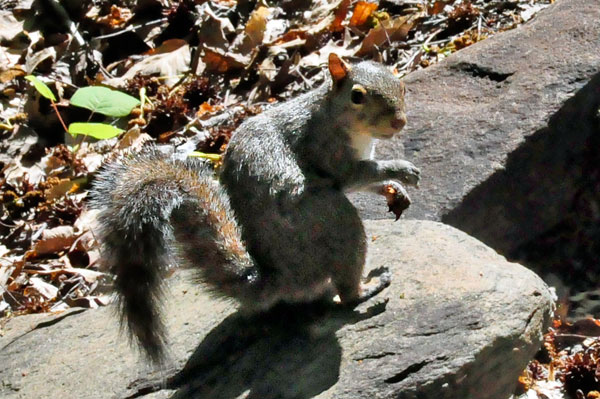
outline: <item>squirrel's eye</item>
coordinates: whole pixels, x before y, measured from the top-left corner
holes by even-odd
[[[363,87],[357,86],[356,86],[352,88],[351,97],[351,101],[355,104],[363,104],[365,101],[366,95],[366,91]]]

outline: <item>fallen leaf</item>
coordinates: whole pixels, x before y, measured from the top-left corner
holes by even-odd
[[[21,57],[21,51],[17,50],[13,50],[0,46],[0,71],[4,71],[9,70],[13,68],[17,68],[18,63]],[[19,66],[20,70],[23,67]]]
[[[209,71],[219,73],[225,73],[234,70],[242,69],[251,61],[243,57],[228,53],[222,53],[217,50],[206,48],[204,48],[205,54],[202,59],[206,66],[206,70]]]
[[[379,26],[370,30],[365,37],[360,48],[356,54],[356,56],[363,56],[371,53],[376,47],[380,47],[385,43],[391,44],[391,42],[402,40],[406,38],[409,32],[423,16],[422,12],[400,17],[390,20],[383,21]]]
[[[364,25],[373,12],[377,9],[378,5],[376,3],[372,3],[364,1],[359,1],[356,5],[354,9],[353,14],[350,20],[349,26],[354,27],[358,27]]]
[[[282,46],[286,43],[296,41],[300,41],[303,45],[306,41],[306,38],[308,34],[306,30],[300,29],[291,29],[283,35],[275,40],[271,45]]]
[[[101,165],[103,159],[102,155],[96,152],[91,151],[83,154],[80,147],[80,152],[78,155],[81,161],[89,173],[95,172]]]
[[[448,3],[448,1],[446,1],[438,0],[433,3],[433,5],[427,7],[427,11],[428,15],[435,15],[441,13],[444,9],[444,8]]]
[[[18,66],[16,66],[16,67],[8,69],[4,71],[0,72],[0,83],[6,83],[12,80],[17,77],[20,77],[25,75],[25,71],[24,71]]]
[[[136,150],[142,147],[143,144],[147,142],[152,140],[151,136],[147,134],[142,132],[138,126],[135,126],[127,131],[119,141],[116,147],[121,150],[126,149],[131,149]]]
[[[71,267],[64,267],[62,268],[52,268],[46,271],[40,271],[36,274],[43,275],[50,275],[54,276],[63,274],[71,276],[80,275],[87,283],[93,283],[107,274],[104,273],[87,269]]]
[[[68,299],[69,306],[74,307],[92,308],[93,309],[97,308],[100,306],[107,306],[110,302],[110,298],[106,296],[88,296],[72,299]]]
[[[48,62],[54,63],[57,57],[57,53],[55,47],[48,47],[41,50],[28,55],[26,58],[25,66],[25,71],[30,74],[36,69],[38,65],[47,60],[51,60]]]
[[[186,40],[180,39],[170,39],[164,41],[161,45],[153,49],[149,50],[146,54],[151,55],[163,54],[172,52],[188,44]]]
[[[197,24],[199,26],[198,33],[199,45],[202,47],[206,47],[214,49],[220,49],[224,51],[228,49],[230,44],[227,36],[235,33],[235,29],[228,18],[221,18],[217,16],[211,8],[208,2],[201,5],[198,9],[198,13],[201,17]]]
[[[338,45],[331,39],[327,44],[320,49],[310,54],[302,59],[299,64],[301,67],[308,68],[320,67],[327,64],[330,53],[336,53],[340,58],[354,56],[357,48],[349,48],[349,40],[344,42],[342,45]]]
[[[58,293],[58,288],[53,285],[46,282],[38,277],[30,277],[29,282],[29,286],[24,289],[24,295],[29,296],[33,294],[38,294],[48,300],[55,299]]]
[[[13,13],[7,10],[0,10],[0,41],[5,45],[12,40],[19,34],[24,31],[23,27],[24,21],[19,21],[14,17]]]
[[[43,231],[40,239],[33,245],[33,251],[38,255],[54,254],[60,251],[68,249],[76,240],[77,236],[72,226],[59,226],[54,228],[45,230]]]
[[[131,19],[133,15],[131,11],[127,8],[117,7],[114,3],[111,7],[109,14],[95,19],[95,22],[99,24],[104,25],[112,29],[124,27],[127,22]],[[88,15],[89,18],[89,12]]]
[[[80,178],[78,179],[61,179],[43,192],[45,196],[48,200],[53,200],[61,197],[70,192],[77,190],[86,179]]]
[[[222,105],[215,106],[208,103],[209,102],[205,102],[200,105],[200,106],[196,114],[196,117],[201,119],[205,119],[213,114],[217,112],[222,111],[223,107]]]
[[[189,45],[185,44],[174,51],[152,55],[133,65],[125,74],[118,78],[107,79],[106,84],[117,87],[123,86],[127,80],[134,78],[138,74],[146,76],[147,75],[157,74],[164,79],[165,84],[169,86],[173,85],[180,79],[180,75],[189,69],[191,58]]]
[[[244,45],[250,47],[243,49],[246,51],[239,51],[245,54],[252,50],[257,46],[263,43],[263,41],[268,19],[271,14],[271,9],[262,6],[253,11],[245,27],[245,33],[247,40],[244,41]]]
[[[22,167],[20,159],[15,161],[12,165],[8,166],[4,171],[4,177],[7,183],[13,186],[17,186],[26,179],[30,184],[36,185],[45,179],[46,176],[43,170],[37,165],[33,165],[30,167]]]
[[[349,8],[351,1],[349,0],[343,0],[340,4],[336,9],[334,15],[334,19],[329,28],[333,32],[339,32],[344,29],[343,24],[346,18]]]

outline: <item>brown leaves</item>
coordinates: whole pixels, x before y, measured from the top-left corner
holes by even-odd
[[[377,48],[381,47],[385,44],[389,45],[393,42],[404,40],[407,37],[408,33],[424,15],[419,13],[413,15],[395,18],[396,19],[383,21],[379,26],[370,30],[363,40],[360,48],[356,54],[358,56],[363,56],[371,53]]]
[[[328,1],[256,3],[252,8],[231,0],[188,2],[137,2],[134,9],[121,2],[82,2],[77,13],[43,15],[46,20],[64,19],[49,33],[38,22],[30,2],[9,2],[0,12],[0,127],[4,146],[0,155],[0,313],[41,311],[83,302],[89,306],[100,303],[95,294],[98,252],[90,232],[81,224],[91,224],[82,212],[91,173],[98,169],[103,158],[124,150],[139,148],[149,140],[172,143],[174,147],[213,153],[223,152],[234,129],[249,116],[262,110],[256,103],[281,101],[319,85],[323,81],[329,57],[334,53],[341,59],[355,56],[380,60],[405,74],[439,61],[451,53],[532,16],[545,0],[514,0],[510,8],[480,0],[456,2],[444,0],[428,2],[386,2],[338,0]],[[75,87],[101,84],[119,86],[142,102],[129,117],[103,120],[127,131],[105,143],[64,137],[54,110],[24,82],[24,74],[33,73],[56,93],[58,110],[66,122],[101,121],[101,116],[68,105]],[[405,205],[398,190],[386,194],[389,207],[398,216]],[[65,143],[46,150],[45,144]],[[81,46],[86,40],[95,43],[90,47]],[[85,32],[85,41],[77,31]]]
[[[359,27],[367,23],[368,19],[370,18],[372,14],[378,7],[376,3],[372,3],[364,1],[359,1],[356,5],[349,23],[349,26],[354,27]]]
[[[0,179],[2,221],[0,231],[3,251],[0,255],[0,275],[4,281],[0,281],[7,291],[0,292],[0,307],[3,313],[9,311],[21,313],[44,311],[66,306],[66,299],[88,295],[97,284],[97,278],[89,274],[98,272],[85,269],[98,259],[88,235],[89,223],[83,227],[77,222],[82,210],[82,201],[86,194],[79,191],[88,179],[81,176],[98,167],[89,160],[93,157],[85,147],[76,154],[61,144],[52,149],[31,167],[39,172],[41,179],[32,183],[26,174],[14,180]],[[70,291],[65,288],[71,283],[78,284],[78,289]],[[4,259],[11,260],[5,263]]]
[[[131,19],[133,15],[131,11],[127,8],[121,8],[113,4],[111,6],[109,14],[101,17],[96,18],[96,22],[107,26],[108,27],[113,29],[122,27]]]
[[[241,57],[236,57],[235,55],[207,48],[204,51],[205,54],[203,60],[206,66],[206,71],[223,74],[230,71],[242,69],[247,61],[247,60]]]
[[[464,1],[452,10],[448,15],[448,27],[447,33],[454,34],[466,29],[474,22],[475,22],[480,14],[479,9],[475,7],[468,1]]]
[[[75,242],[77,235],[72,226],[59,226],[52,229],[44,230],[39,240],[34,244],[33,251],[36,256],[51,254],[59,252],[67,249]]]
[[[176,83],[179,79],[179,75],[188,70],[191,59],[189,46],[185,41],[178,39],[173,39],[164,42],[163,44],[149,53],[150,55],[135,64],[124,74],[120,77],[107,80],[105,83],[116,87],[123,87],[127,80],[133,79],[137,74],[145,76],[157,74],[163,78],[165,83],[169,85]]]
[[[329,28],[333,32],[341,32],[344,28],[343,24],[345,20],[349,10],[350,4],[350,0],[343,0],[340,4],[335,11],[334,15],[334,19]]]
[[[555,320],[553,327],[544,337],[544,353],[538,354],[538,358],[547,360],[532,360],[519,379],[522,392],[530,390],[538,395],[533,397],[563,398],[565,390],[573,398],[596,398],[600,389],[600,320],[589,318],[570,323]]]

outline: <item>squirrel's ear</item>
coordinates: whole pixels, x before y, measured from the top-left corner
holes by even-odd
[[[337,83],[343,80],[347,75],[350,70],[350,66],[339,58],[335,53],[330,53],[328,61],[328,65],[329,71],[334,82]]]

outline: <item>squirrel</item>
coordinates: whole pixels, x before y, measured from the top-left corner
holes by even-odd
[[[244,312],[262,312],[280,302],[297,303],[337,296],[342,305],[354,306],[376,295],[391,283],[389,269],[382,274],[377,285],[368,289],[361,282],[366,253],[366,235],[358,212],[344,194],[351,190],[366,190],[384,195],[397,216],[411,202],[401,184],[417,185],[421,173],[412,163],[402,160],[372,161],[373,139],[390,139],[406,125],[403,82],[382,65],[371,61],[348,64],[332,53],[328,62],[329,75],[323,85],[296,98],[271,107],[241,124],[235,131],[223,156],[221,170],[217,181],[211,167],[198,160],[177,160],[161,154],[156,148],[106,164],[96,178],[92,190],[91,207],[98,209],[99,230],[97,236],[102,246],[102,262],[113,273],[122,322],[152,361],[164,359],[166,337],[159,309],[168,265],[174,262],[188,264],[196,270],[200,281],[216,294],[236,299]]]

